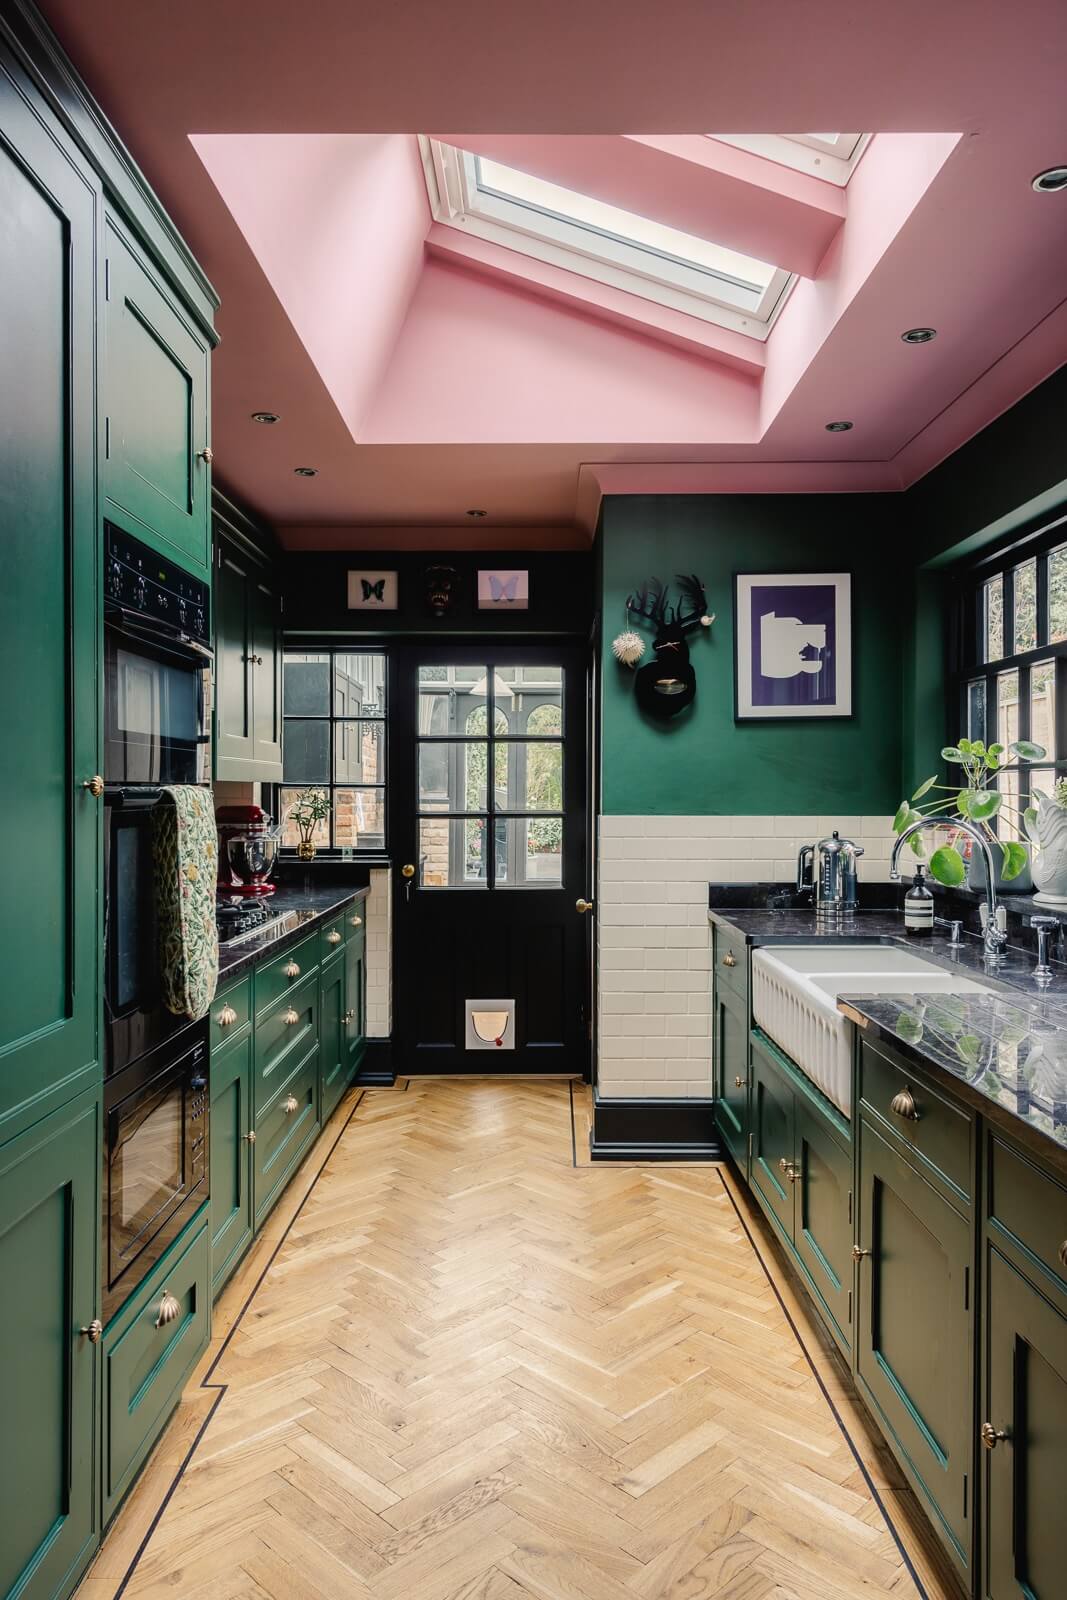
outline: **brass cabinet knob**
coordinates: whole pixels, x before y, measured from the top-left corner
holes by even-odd
[[[299,1020],[299,1015],[296,1010],[291,1007],[284,1012],[282,1019],[285,1026],[291,1026],[296,1024]]]
[[[361,926],[363,921],[362,917],[359,915],[353,915],[350,919],[350,925],[357,928]]]
[[[209,465],[212,463],[214,458],[213,451],[210,446],[206,446],[197,452],[197,457]]]
[[[179,1317],[181,1309],[179,1300],[169,1291],[164,1289],[157,1313],[154,1327],[159,1328],[174,1321]]]
[[[291,1115],[298,1110],[298,1101],[294,1095],[289,1094],[286,1098],[283,1104],[283,1109],[286,1115]]]
[[[401,871],[403,877],[410,880],[415,874],[416,870],[414,864],[406,864],[402,866]]]
[[[575,909],[580,914],[586,914],[593,910],[593,902],[587,900],[583,898],[578,898],[575,903]]]
[[[778,1166],[786,1178],[791,1182],[796,1182],[800,1175],[800,1169],[793,1163],[784,1157],[779,1159]]]
[[[99,798],[103,795],[105,786],[103,776],[96,774],[90,778],[83,781],[82,787],[88,791],[92,797]]]
[[[242,1135],[243,1140],[247,1142],[251,1145],[254,1145],[256,1141],[256,1134],[254,1130],[251,1130]]]
[[[742,1089],[745,1085],[745,1079],[740,1076],[735,1076],[734,1085],[736,1089]]]
[[[905,1120],[916,1122],[920,1119],[920,1114],[916,1106],[915,1100],[909,1086],[907,1086],[892,1098],[890,1105],[890,1110]]]
[[[238,1013],[231,1005],[226,1004],[217,1015],[216,1019],[217,1025],[221,1028],[225,1028],[234,1024],[238,1019]]]
[[[857,1244],[851,1247],[851,1256],[854,1261],[859,1262],[865,1257],[871,1255],[870,1249],[864,1248]]]
[[[984,1447],[988,1450],[993,1450],[999,1441],[1008,1439],[1010,1434],[1005,1430],[997,1430],[993,1424],[987,1421],[982,1424],[979,1432],[979,1436]]]
[[[88,1341],[92,1344],[98,1343],[102,1335],[103,1325],[100,1319],[94,1318],[88,1325],[80,1328],[79,1333],[87,1338]]]
[[[342,1020],[345,1025],[350,1025],[355,1019],[356,1014],[354,1010],[349,1010],[344,1013]]]
[[[1067,1238],[1060,1245],[1058,1251],[1058,1256],[1061,1263],[1066,1270],[1067,1268]]]
[[[728,968],[736,967],[737,960],[732,951],[727,951],[722,960],[722,965]]]
[[[328,943],[335,945],[341,941],[342,935],[339,930],[334,929],[327,933],[325,937]]]
[[[301,968],[295,961],[291,960],[284,968],[284,975],[290,979],[294,979],[300,976]]]

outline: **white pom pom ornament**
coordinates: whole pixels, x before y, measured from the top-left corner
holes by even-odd
[[[614,638],[612,645],[613,653],[617,661],[631,667],[635,666],[645,652],[645,642],[639,634],[632,630],[625,630]]]

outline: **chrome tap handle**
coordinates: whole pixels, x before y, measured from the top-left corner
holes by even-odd
[[[1030,918],[1030,926],[1036,930],[1038,943],[1037,960],[1032,975],[1037,982],[1044,983],[1051,981],[1053,974],[1049,961],[1049,947],[1050,935],[1061,926],[1058,918],[1041,915]]]
[[[957,948],[961,945],[962,921],[957,919],[947,919],[935,916],[933,926],[946,928],[949,933],[949,944]]]

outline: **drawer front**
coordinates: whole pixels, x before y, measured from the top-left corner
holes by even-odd
[[[254,1151],[255,1177],[255,1220],[257,1229],[296,1165],[316,1135],[319,1127],[318,1104],[318,1049],[316,1044],[304,1058],[298,1061],[279,1087],[279,1091],[257,1121]]]
[[[739,997],[747,1001],[748,989],[748,948],[743,938],[732,930],[715,924],[713,928],[713,965],[716,981],[729,985]]]
[[[208,1211],[194,1224],[192,1236],[152,1274],[104,1337],[104,1521],[109,1518],[159,1434],[195,1362],[207,1346],[210,1332],[210,1239]],[[164,1292],[175,1297],[179,1307],[178,1316],[159,1327],[157,1323]]]
[[[867,1040],[862,1040],[860,1064],[860,1098],[863,1107],[876,1116],[914,1157],[921,1170],[932,1173],[947,1183],[957,1200],[970,1204],[973,1199],[975,1118],[965,1109],[939,1093],[907,1065],[888,1056]]]
[[[270,1010],[260,1014],[256,1024],[255,1039],[255,1110],[257,1120],[278,1092],[277,1086],[287,1076],[294,1061],[301,1059],[318,1038],[318,972],[314,971],[309,977],[303,979],[289,992],[277,999]]]
[[[249,1026],[252,1019],[252,971],[234,983],[220,990],[212,1004],[210,1016],[210,1045],[213,1052],[242,1035]]]
[[[988,1136],[988,1216],[995,1228],[1002,1229],[1030,1261],[1038,1261],[1067,1292],[1067,1188],[1036,1166],[1023,1154],[991,1132]]]
[[[345,909],[344,918],[345,935],[347,940],[364,937],[366,930],[366,912],[367,902],[366,898],[361,898],[350,905]]]
[[[316,972],[318,964],[318,933],[316,932],[269,961],[255,968],[255,1012],[257,1019],[276,1005],[297,985]]]

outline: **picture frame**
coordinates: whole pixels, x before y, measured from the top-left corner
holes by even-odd
[[[394,571],[373,571],[349,570],[347,576],[347,602],[349,610],[368,611],[395,611],[398,607],[398,573]]]
[[[743,721],[848,718],[853,716],[852,576],[849,572],[786,573],[734,573],[734,720]]]
[[[527,569],[480,569],[477,574],[477,605],[479,610],[508,611],[525,611],[529,609],[529,574]]]

